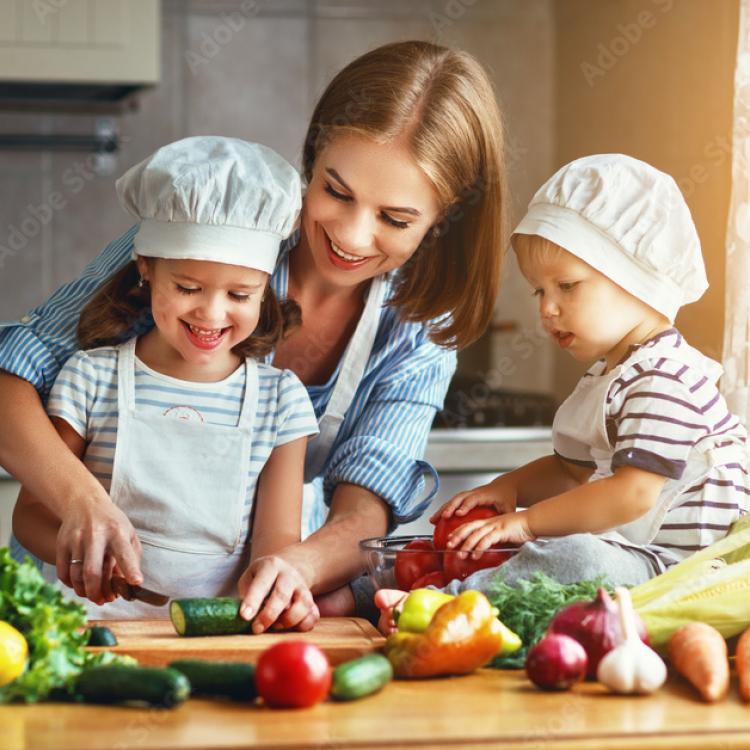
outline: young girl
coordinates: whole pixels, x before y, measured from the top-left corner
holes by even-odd
[[[503,475],[486,485],[456,495],[432,517],[463,515],[476,506],[492,506],[499,515],[461,525],[451,534],[447,545],[469,555],[505,543],[523,544],[520,552],[501,567],[508,583],[541,570],[564,582],[604,576],[614,584],[638,584],[725,535],[733,522],[748,510],[750,493],[746,433],[715,387],[722,367],[688,345],[673,324],[679,306],[697,300],[708,287],[698,237],[688,209],[674,180],[641,161],[618,154],[584,157],[562,168],[537,192],[511,240],[521,269],[537,297],[542,324],[554,341],[580,362],[594,362],[557,413],[553,425],[554,453]],[[498,572],[490,568],[449,586],[451,594],[466,588],[486,588]],[[395,595],[379,592],[378,602],[388,614]]]
[[[256,559],[299,541],[304,457],[308,436],[317,432],[317,423],[306,390],[293,373],[257,362],[277,343],[296,317],[294,303],[280,305],[268,284],[283,239],[291,233],[301,202],[299,177],[293,167],[268,148],[234,139],[198,136],[170,144],[128,171],[116,184],[122,205],[142,222],[134,243],[134,261],[110,278],[83,311],[78,328],[80,350],[63,367],[51,391],[47,410],[64,441],[86,464],[134,526],[141,545],[144,586],[174,597],[231,595],[249,585]],[[47,578],[68,565],[76,594],[86,597],[82,573],[87,561],[84,537],[72,559],[56,559],[56,537],[60,522],[23,489],[13,517],[16,538],[43,561]],[[166,609],[116,599],[108,584],[116,565],[108,555],[102,575],[106,595],[87,605],[91,618],[166,616]],[[301,586],[291,601],[300,622],[315,615],[311,593]],[[156,327],[121,344],[123,334],[149,309]]]

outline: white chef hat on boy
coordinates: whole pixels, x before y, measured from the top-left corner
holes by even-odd
[[[270,148],[238,139],[213,136],[197,136],[183,139],[167,145],[127,171],[115,184],[121,205],[142,223],[134,239],[134,255],[176,259],[206,260],[247,267],[273,273],[281,243],[292,233],[301,207],[301,181],[295,168]]]
[[[598,270],[624,289],[663,314],[673,322],[679,308],[700,298],[708,286],[698,235],[687,205],[674,179],[644,162],[622,154],[604,154],[584,157],[565,165],[546,182],[533,197],[527,212],[513,233],[539,235],[555,243]]]

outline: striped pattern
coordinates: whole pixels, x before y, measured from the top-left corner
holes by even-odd
[[[329,504],[335,484],[344,481],[360,485],[374,492],[390,505],[397,523],[406,522],[420,516],[436,488],[419,503],[417,494],[424,488],[424,475],[436,476],[434,470],[422,460],[429,430],[436,412],[442,407],[445,395],[456,366],[456,351],[439,347],[429,341],[423,324],[401,322],[395,309],[384,306],[375,344],[362,381],[323,472],[325,489],[319,500]],[[61,287],[44,303],[30,312],[28,321],[0,324],[0,367],[29,380],[45,400],[61,366],[76,350],[75,329],[80,311],[103,281],[129,261],[137,225],[107,246],[101,254],[89,264],[80,278]],[[283,249],[271,283],[280,299],[287,298],[288,256],[298,240],[292,236]],[[327,383],[307,388],[317,417],[324,412],[338,375],[338,368]],[[135,326],[128,337],[145,333],[153,324],[149,314]]]
[[[750,481],[747,463],[717,461],[707,469],[701,452],[707,448],[732,445],[746,447],[746,433],[738,418],[730,412],[714,382],[699,369],[663,355],[665,345],[676,350],[689,347],[675,328],[658,335],[643,347],[659,346],[660,356],[628,366],[626,356],[620,376],[612,382],[606,399],[605,412],[612,452],[603,459],[599,458],[592,480],[609,475],[620,466],[633,466],[668,478],[664,491],[673,490],[677,481],[698,471],[703,477],[684,489],[672,504],[651,547],[666,560],[680,559],[719,540],[738,517],[750,510]],[[587,374],[596,376],[602,367],[597,362]]]
[[[51,391],[47,406],[49,415],[63,418],[88,444],[83,462],[109,492],[110,490],[118,425],[117,376],[118,348],[104,347],[74,354],[63,367]],[[248,463],[248,484],[242,525],[244,530],[241,542],[245,543],[250,527],[250,518],[259,474],[274,448],[301,437],[317,433],[318,426],[305,388],[291,371],[282,371],[267,365],[258,365],[259,385],[258,406],[253,423],[252,453]],[[136,409],[168,419],[232,426],[237,426],[245,387],[245,368],[241,367],[218,384],[186,382],[154,371],[136,358],[135,375]]]

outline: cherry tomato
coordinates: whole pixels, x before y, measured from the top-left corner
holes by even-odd
[[[255,676],[256,686],[259,694],[267,705],[273,707],[309,707],[325,699],[330,689],[332,678],[332,670],[328,658],[320,648],[309,642],[298,640],[281,642],[265,650],[258,659]]]
[[[485,506],[480,506],[472,509],[466,514],[462,516],[453,515],[449,517],[445,517],[441,516],[436,525],[433,533],[434,547],[437,550],[445,550],[447,545],[447,540],[452,531],[464,524],[473,521],[485,519],[498,515],[496,509]]]
[[[479,559],[472,559],[470,552],[468,557],[462,559],[457,551],[446,551],[444,559],[444,578],[447,583],[454,579],[462,580],[478,570],[491,567],[495,567],[503,563],[514,554],[516,550],[504,548],[499,550],[491,549],[485,551]]]
[[[442,566],[439,554],[435,552],[432,542],[428,540],[413,540],[396,553],[395,568],[395,575],[397,584],[400,589],[407,591],[411,590],[415,581],[428,573],[440,570]]]
[[[441,588],[446,585],[447,581],[446,581],[443,570],[436,570],[421,576],[412,583],[411,590],[419,588],[424,588],[430,586]]]

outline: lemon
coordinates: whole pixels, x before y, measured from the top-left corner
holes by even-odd
[[[6,685],[16,679],[24,671],[28,654],[28,648],[24,636],[15,628],[6,622],[0,621],[0,687]]]

